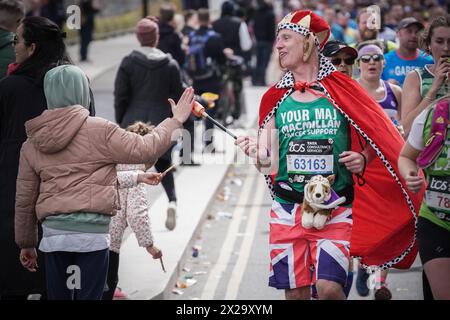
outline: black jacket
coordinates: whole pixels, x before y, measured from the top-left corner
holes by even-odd
[[[186,10],[190,9],[197,10],[201,8],[209,8],[208,0],[184,0],[182,1],[183,5],[183,9]]]
[[[66,6],[64,5],[64,1],[52,0],[50,0],[47,5],[44,6],[41,10],[41,16],[45,17],[49,19],[58,25],[61,30],[66,19]]]
[[[187,25],[186,25],[182,28],[181,32],[183,36],[189,36],[192,32],[196,30],[196,29],[193,28]]]
[[[123,59],[116,76],[114,94],[115,100],[114,102],[116,121],[124,128],[137,120],[146,122],[150,121],[153,125],[157,125],[165,119],[172,116],[171,108],[167,98],[172,98],[176,103],[181,96],[183,90],[178,63],[169,55],[157,49],[153,48],[148,53],[144,54],[142,50],[134,51]]]
[[[205,52],[205,56],[211,58],[217,68],[225,65],[226,61],[226,57],[223,51],[225,47],[224,46],[222,37],[216,32],[214,36],[209,37],[206,43],[204,48]],[[214,74],[211,78],[203,80],[198,81],[194,80],[194,88],[199,95],[207,91],[215,93],[220,93],[221,87],[221,74]],[[195,33],[199,35],[203,35],[213,29],[201,26]]]
[[[95,8],[94,8],[92,0],[81,0],[80,9],[81,7],[82,21],[82,27],[87,28],[93,28],[94,26],[94,18],[97,13],[99,13],[99,9]]]
[[[0,262],[0,295],[21,295],[45,292],[45,287],[43,254],[38,252],[38,268],[36,273],[28,272],[19,261],[19,249],[15,242],[14,235],[14,224],[16,181],[21,147],[27,138],[24,126],[25,122],[41,114],[46,108],[46,101],[42,87],[36,84],[35,79],[24,75],[12,75],[0,81],[0,212],[0,251],[2,255]]]
[[[240,43],[240,39],[239,32],[241,21],[239,18],[231,16],[224,16],[213,23],[213,30],[220,34],[223,40],[225,48],[230,48],[234,51],[235,55],[242,55],[242,51]]]
[[[254,17],[254,32],[256,40],[259,41],[274,42],[275,38],[275,16],[274,11],[272,7],[268,5],[260,8],[256,13]]]
[[[171,98],[177,102],[182,93],[182,84],[180,78],[180,72],[178,64],[169,54],[165,54],[157,49],[153,49],[155,54],[149,56],[140,51],[135,50],[123,59],[116,76],[114,93],[115,103],[116,120],[123,128],[137,120],[146,121],[150,121],[156,126],[166,118],[172,116],[170,105],[167,99]]]
[[[175,31],[173,27],[166,23],[159,23],[159,33],[160,35],[159,39],[158,48],[165,53],[170,53],[173,58],[177,61],[179,66],[183,66],[185,61],[185,54],[181,46],[181,39],[179,35]]]
[[[47,18],[56,24],[61,30],[66,19],[66,8],[64,2],[59,0],[49,0],[47,4],[41,7],[38,13],[39,16]],[[26,13],[27,17],[35,16],[37,13],[31,10]],[[83,11],[84,3],[81,3],[81,7],[82,15],[84,15]],[[84,0],[81,2],[89,2]]]

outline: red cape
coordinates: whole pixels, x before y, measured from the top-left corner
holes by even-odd
[[[417,217],[424,191],[416,194],[409,193],[396,165],[404,141],[396,128],[376,101],[372,99],[358,83],[339,72],[333,72],[319,82],[331,97],[330,102],[335,102],[334,106],[349,117],[351,130],[351,148],[355,151],[361,150],[357,131],[369,139],[378,156],[368,164],[364,176],[366,184],[361,187],[355,183],[355,199],[353,203],[353,225],[350,250],[352,256],[361,257],[363,264],[371,266],[405,268],[409,268],[416,258],[417,252],[417,245],[415,233]],[[264,121],[269,114],[289,89],[277,89],[274,85],[264,95],[261,102],[259,113],[259,126],[263,126]],[[271,177],[273,181],[276,171]]]

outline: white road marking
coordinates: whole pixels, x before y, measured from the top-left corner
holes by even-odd
[[[218,285],[223,273],[226,269],[232,255],[235,242],[237,238],[236,235],[239,231],[240,225],[244,211],[247,209],[245,205],[253,194],[253,185],[256,178],[261,178],[257,172],[250,172],[244,180],[244,185],[240,197],[233,213],[233,217],[230,224],[222,247],[220,251],[221,253],[216,263],[212,269],[207,280],[201,296],[202,300],[213,300]]]
[[[247,265],[256,231],[257,223],[261,208],[258,204],[262,203],[265,193],[265,184],[262,178],[257,183],[256,191],[253,194],[253,203],[255,204],[251,209],[244,234],[249,235],[243,239],[240,249],[238,251],[240,254],[232,272],[230,280],[228,283],[225,299],[228,300],[233,300],[237,299],[239,288]]]

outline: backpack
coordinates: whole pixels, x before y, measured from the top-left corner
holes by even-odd
[[[200,80],[209,78],[214,75],[214,70],[211,59],[205,55],[205,45],[211,36],[215,35],[215,31],[210,30],[206,33],[201,35],[194,31],[189,36],[189,44],[188,53],[186,57],[186,69],[190,77],[195,80]]]

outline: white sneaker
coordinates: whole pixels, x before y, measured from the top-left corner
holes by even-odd
[[[176,224],[176,211],[177,209],[176,202],[172,201],[170,201],[167,210],[167,216],[166,220],[165,225],[168,230],[172,230],[175,228]]]

